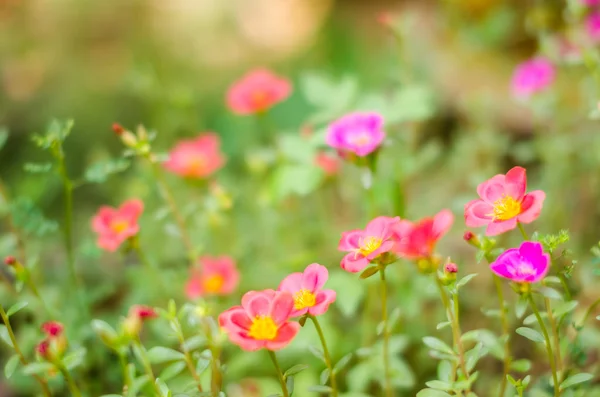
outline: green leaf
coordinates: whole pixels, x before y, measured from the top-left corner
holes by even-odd
[[[147,353],[148,360],[153,364],[157,364],[170,361],[181,360],[185,358],[184,354],[176,350],[160,346],[150,348]]]
[[[480,342],[472,349],[465,353],[467,371],[471,372],[479,360],[488,353],[488,350],[484,347],[484,343]]]
[[[589,373],[580,373],[571,376],[564,380],[560,385],[560,389],[562,390],[580,383],[586,382],[594,378],[594,375]]]
[[[379,272],[379,267],[377,266],[369,266],[371,267],[367,267],[360,275],[361,280],[362,279],[366,279],[374,275]]]
[[[328,394],[332,392],[332,388],[327,386],[319,385],[314,385],[307,388],[307,391],[311,392],[320,393],[326,393]]]
[[[451,395],[445,392],[439,390],[431,389],[423,389],[417,393],[416,397],[451,397]]]
[[[172,394],[165,382],[164,382],[159,378],[157,378],[155,382],[159,389],[162,397],[170,397]]]
[[[278,142],[279,150],[286,160],[297,163],[309,165],[313,163],[316,154],[316,150],[310,142],[298,134],[283,134],[279,136]]]
[[[131,388],[129,389],[127,394],[132,396],[136,396],[139,392],[139,390],[145,386],[149,381],[149,379],[148,375],[143,375],[135,379],[135,376],[132,377],[133,380]],[[133,372],[132,370],[134,376],[135,374],[134,370]]]
[[[439,323],[436,325],[436,329],[439,330],[451,325],[451,322],[447,321]]]
[[[525,327],[520,327],[516,329],[516,333],[517,333],[536,343],[544,343],[544,338],[541,333],[531,328]]]
[[[6,313],[8,317],[16,313],[28,305],[28,302],[26,301],[22,301],[16,303],[9,308]]]
[[[40,237],[55,231],[58,230],[58,225],[56,222],[46,219],[40,209],[28,198],[19,197],[11,201],[10,211],[15,225],[18,229],[22,229],[25,233]]]
[[[458,289],[465,285],[478,275],[477,273],[473,273],[475,274],[470,274],[465,276],[458,281],[457,280],[456,287]]]
[[[5,325],[4,324],[0,324],[0,337],[8,346],[13,347],[12,341],[11,340],[7,329]]]
[[[202,335],[196,335],[191,337],[184,341],[182,348],[190,352],[198,349],[204,346],[207,342],[206,337]]]
[[[325,359],[323,351],[319,348],[311,345],[308,348],[311,354],[323,362],[326,363],[326,359]]]
[[[338,373],[346,367],[351,360],[354,354],[350,353],[342,357],[335,365],[333,369],[333,373],[336,374]]]
[[[186,363],[183,361],[179,361],[173,363],[169,365],[160,373],[159,378],[166,382],[176,376],[183,371],[186,367]]]
[[[130,165],[130,161],[122,158],[116,159],[110,159],[98,162],[90,166],[85,172],[84,177],[86,181],[93,183],[102,183],[106,181],[108,177],[114,174],[119,173],[127,169]]]
[[[0,149],[2,149],[5,145],[8,139],[8,137],[9,133],[7,128],[3,126],[4,127],[0,127]]]
[[[559,292],[552,288],[548,287],[541,286],[536,290],[545,297],[550,299],[559,300],[563,300],[563,297]]]
[[[286,378],[286,388],[290,396],[292,396],[294,391],[294,376],[290,376]]]
[[[25,163],[24,165],[24,169],[26,172],[33,173],[46,173],[52,170],[52,163]]]
[[[196,372],[199,374],[203,373],[209,366],[211,362],[211,359],[210,350],[204,350],[202,354],[201,353],[197,359],[196,368]]]
[[[320,384],[325,386],[330,376],[330,372],[329,368],[325,368],[321,373],[319,378],[320,380]]]
[[[456,355],[452,348],[449,346],[444,342],[437,338],[429,336],[427,336],[423,338],[423,340],[424,344],[430,348],[438,351],[452,355]]]
[[[284,165],[277,168],[274,172],[271,181],[271,189],[273,196],[276,200],[281,200],[291,195],[306,196],[315,190],[320,184],[324,177],[322,170],[316,166],[311,164],[309,165]]]
[[[71,370],[79,366],[83,361],[87,352],[85,348],[80,348],[66,355],[63,359],[63,363],[67,369],[67,370]]]
[[[19,359],[19,355],[15,354],[16,355],[11,356],[9,360],[6,363],[4,369],[5,378],[8,379],[10,378],[19,364],[20,363]]]
[[[332,272],[328,281],[328,288],[337,291],[336,308],[340,310],[343,315],[348,318],[354,317],[365,294],[365,286],[363,282],[354,275],[346,272]]]
[[[116,331],[107,323],[103,321],[98,319],[94,319],[91,323],[92,328],[98,335],[105,344],[113,348],[114,343],[118,338]]]
[[[442,381],[438,380],[432,380],[434,381],[429,381],[424,384],[427,386],[433,389],[445,391],[451,391],[453,387],[451,383],[449,382]]]
[[[304,364],[297,364],[288,369],[284,374],[284,378],[290,376],[296,375],[297,374],[308,368],[309,368],[309,366]]]
[[[529,304],[528,300],[527,299],[523,294],[522,296],[520,296],[515,306],[515,314],[518,319],[522,318]]]
[[[37,363],[31,363],[27,365],[23,368],[23,373],[28,375],[39,374],[44,374],[53,369],[54,365],[50,363],[44,362],[41,362]]]
[[[511,369],[517,372],[527,372],[531,369],[532,365],[531,361],[526,359],[521,359],[513,361],[512,360],[510,367]]]
[[[553,311],[555,317],[560,318],[560,317],[569,313],[575,309],[578,305],[578,301],[572,300],[574,301],[570,301],[564,302],[556,306]]]

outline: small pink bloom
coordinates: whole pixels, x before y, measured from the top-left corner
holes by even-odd
[[[192,139],[179,141],[169,154],[168,160],[163,163],[165,169],[180,176],[190,178],[205,178],[220,169],[225,163],[225,158],[220,151],[220,141],[218,136],[213,133],[206,133],[196,138]]]
[[[265,69],[257,69],[248,73],[239,80],[234,83],[227,92],[227,103],[232,112],[242,115],[262,113],[289,97],[292,89],[291,84],[287,79],[280,77]]]
[[[186,293],[189,299],[194,299],[206,295],[224,295],[231,294],[236,288],[239,282],[240,276],[233,259],[227,256],[215,257],[205,256],[199,259],[200,265],[199,269],[193,269],[191,277],[186,286]]]
[[[379,148],[385,137],[385,133],[383,129],[383,117],[377,113],[363,113],[357,112],[348,114],[335,121],[329,125],[326,137],[326,143],[330,146],[343,152],[351,152],[360,157],[366,156]]]
[[[342,233],[342,236],[338,246],[338,250],[348,252],[341,261],[341,267],[345,270],[351,272],[358,272],[364,269],[374,260],[384,253],[392,251],[397,241],[396,236],[395,227],[400,221],[399,217],[392,218],[390,217],[380,216],[370,221],[364,230],[353,230]]]
[[[48,337],[52,338],[60,336],[62,334],[64,327],[60,322],[54,321],[49,321],[44,323],[41,327],[41,329]]]
[[[7,266],[11,266],[15,264],[16,264],[17,261],[15,257],[13,256],[6,256],[4,260],[4,262]]]
[[[551,62],[545,58],[539,57],[524,62],[517,66],[513,74],[511,83],[513,95],[518,98],[528,98],[534,94],[542,91],[552,84],[555,78],[555,69]]]
[[[537,219],[540,214],[545,197],[545,192],[538,190],[526,193],[527,182],[525,169],[521,167],[514,167],[504,175],[500,174],[479,185],[476,190],[481,199],[473,200],[465,205],[465,219],[467,227],[476,227],[487,226],[485,234],[489,236],[497,235],[513,229],[517,226],[517,222],[530,223]]]
[[[133,305],[130,309],[129,313],[134,316],[142,320],[151,319],[158,317],[158,314],[154,308],[146,305]]]
[[[427,217],[415,223],[403,220],[396,225],[395,230],[397,234],[398,243],[395,248],[395,252],[399,255],[408,259],[412,259],[429,258],[434,252],[435,247],[439,239],[448,232],[453,223],[454,217],[451,211],[447,210],[442,210],[433,217]]]
[[[288,321],[294,308],[294,298],[291,293],[283,291],[263,290],[265,291],[251,291],[245,294],[242,298],[241,306],[235,306],[222,313],[219,317],[219,324],[227,333],[231,341],[247,351],[254,351],[263,348],[270,350],[280,350],[289,344],[299,331],[300,324]]]
[[[129,238],[135,236],[139,231],[138,219],[143,211],[143,202],[136,199],[132,199],[125,202],[118,208],[114,208],[106,206],[102,206],[92,220],[92,230],[98,234],[97,246],[108,251],[113,252],[125,241]]]
[[[600,5],[600,0],[580,0],[581,3],[585,5],[590,6]]]
[[[517,248],[508,249],[499,256],[494,262],[490,264],[490,269],[497,275],[518,283],[535,283],[541,281],[548,272],[550,264],[550,256],[544,252],[541,244],[537,242],[525,241]]]
[[[330,155],[324,152],[319,152],[315,158],[315,164],[322,169],[326,176],[333,176],[338,174],[341,164],[339,157]]]
[[[600,42],[600,12],[593,12],[586,17],[585,22],[585,27],[589,38],[595,43]]]
[[[455,263],[449,262],[450,263],[446,263],[444,267],[444,272],[447,273],[451,273],[453,274],[458,272],[458,267]]]
[[[50,355],[50,342],[47,338],[38,343],[35,348],[36,353],[41,357],[39,358],[48,359]]]
[[[286,277],[281,283],[279,287],[279,291],[286,291],[291,293],[294,298],[294,309],[290,316],[293,317],[298,317],[308,313],[315,316],[323,314],[326,312],[330,304],[334,302],[336,298],[336,292],[332,290],[324,290],[322,289],[328,278],[328,270],[324,266],[314,263],[306,268],[303,273],[293,273]]]

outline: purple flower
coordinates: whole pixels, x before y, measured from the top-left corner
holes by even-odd
[[[550,263],[550,256],[543,252],[542,246],[539,242],[524,241],[518,249],[516,248],[509,249],[502,253],[494,262],[490,264],[490,269],[499,276],[520,283],[533,283],[538,282],[544,278],[549,269]]]
[[[518,65],[513,74],[511,83],[513,95],[519,98],[526,98],[547,88],[555,80],[555,69],[551,62],[545,58],[539,57],[537,58],[533,58]]]
[[[383,117],[377,113],[361,113],[357,112],[348,114],[331,123],[328,128],[326,139],[326,143],[330,146],[343,152],[352,152],[358,156],[362,157],[371,153],[377,149],[383,141],[385,137],[385,133],[383,130]]]

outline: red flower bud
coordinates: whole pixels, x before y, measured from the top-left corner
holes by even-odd
[[[43,358],[47,358],[48,356],[50,345],[48,340],[42,340],[35,348],[36,352]]]
[[[148,319],[150,319],[158,317],[158,313],[152,307],[145,305],[133,305],[130,310],[130,314],[134,315],[143,320]]]
[[[470,241],[475,235],[470,231],[466,231],[463,236],[463,239],[466,241]]]
[[[113,123],[112,128],[115,134],[120,135],[125,131],[125,128],[118,123]]]
[[[55,338],[61,335],[63,331],[64,327],[63,326],[60,322],[54,321],[48,321],[41,326],[41,330],[50,338]]]
[[[7,256],[6,258],[5,256],[4,263],[9,266],[10,266],[14,265],[17,261],[15,257],[13,256]]]
[[[447,273],[456,273],[458,272],[458,268],[456,264],[451,262],[450,262],[445,265],[444,270]]]

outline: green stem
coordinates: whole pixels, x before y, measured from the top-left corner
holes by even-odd
[[[287,389],[286,383],[282,372],[277,360],[276,356],[274,352],[270,350],[267,350],[268,353],[275,367],[280,385],[283,393],[283,397],[289,397],[289,393]]]
[[[313,322],[320,339],[327,367],[328,367],[330,375],[331,386],[332,390],[331,395],[334,397],[338,396],[337,384],[334,371],[333,370],[333,366],[331,358],[322,329],[316,317],[309,314],[308,316]]]
[[[558,374],[562,372],[562,360],[560,348],[560,343],[559,332],[558,327],[553,315],[551,305],[549,298],[544,297],[544,301],[551,330],[554,344],[555,348],[556,369]],[[547,285],[543,281],[542,282],[543,285]]]
[[[531,293],[529,293],[528,296],[529,303],[541,329],[543,336],[544,336],[546,349],[551,369],[554,386],[554,397],[560,397],[560,391],[557,373],[556,372],[556,367],[551,343],[550,338],[543,320],[540,315],[539,311],[534,301]]]
[[[566,301],[568,301],[572,300],[572,295],[567,283],[567,281],[563,273],[564,272],[559,272],[558,275],[559,278],[565,294]]]
[[[154,267],[148,259],[145,253],[142,249],[139,242],[139,238],[137,235],[131,238],[131,246],[135,252],[138,258],[139,262],[148,270],[155,270]]]
[[[65,365],[60,364],[59,369],[64,378],[73,397],[81,397],[81,392],[72,378],[69,372],[64,366]]]
[[[27,269],[24,270],[27,271],[26,278],[26,283],[29,288],[32,292],[33,294],[38,300],[48,315],[54,317],[55,315],[54,311],[51,311],[49,307],[47,306],[46,302],[41,296],[35,284],[31,279],[31,275]]]
[[[595,310],[598,305],[600,305],[600,298],[597,299],[597,300],[592,303],[585,313],[579,325],[579,328],[582,328],[584,326],[592,312]]]
[[[393,392],[391,382],[391,378],[389,354],[389,345],[390,333],[388,327],[387,298],[387,285],[385,275],[385,266],[381,266],[379,271],[381,282],[381,301],[382,311],[383,333],[383,352],[384,368],[385,390],[385,395],[388,397],[393,397]]]
[[[528,241],[529,239],[529,237],[524,229],[523,225],[519,222],[517,222],[517,225],[525,241]]]
[[[24,366],[28,364],[28,362],[20,349],[10,323],[9,318],[1,304],[0,307],[0,316],[7,330],[13,348],[18,356],[21,363]],[[43,394],[48,397],[52,395],[45,380],[38,375],[34,374],[33,377],[37,380],[40,385],[42,389]]]
[[[139,357],[142,362],[142,365],[151,382],[154,389],[157,394],[157,396],[161,396],[161,392],[156,382],[156,379],[152,369],[151,364],[147,356],[146,351],[139,338],[133,342],[136,346],[139,353]]]
[[[119,359],[120,364],[122,368],[123,374],[124,391],[125,390],[129,390],[130,386],[131,387],[128,373],[127,364],[127,359],[125,355],[121,352],[117,352]]]
[[[506,304],[503,296],[502,283],[499,277],[494,274],[493,277],[500,307],[500,315],[502,330],[502,335],[504,339],[503,376],[501,382],[499,397],[504,397],[507,384],[507,376],[510,370],[511,358],[509,335],[509,325],[506,313]],[[492,262],[488,258],[488,262]]]
[[[199,392],[202,393],[203,391],[200,378],[195,368],[192,357],[190,353],[185,345],[185,339],[181,325],[177,317],[175,317],[173,321],[174,328],[178,338],[182,350],[184,355],[184,360],[188,369],[188,370],[194,379]]]
[[[215,341],[213,337],[213,328],[210,323],[206,321],[204,322],[205,332],[209,348],[211,352],[211,393],[213,397],[218,397],[220,391],[222,386],[222,377],[220,369],[219,359],[220,355],[220,351],[219,346],[215,345]]]

